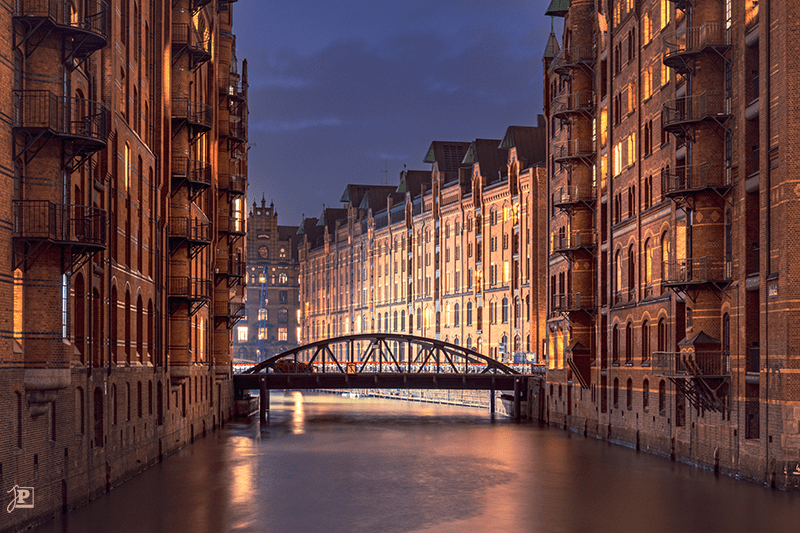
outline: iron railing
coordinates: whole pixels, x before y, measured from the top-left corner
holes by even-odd
[[[170,217],[169,222],[169,236],[173,238],[180,238],[196,242],[202,242],[211,243],[211,224],[192,217]]]
[[[105,143],[107,139],[107,110],[102,103],[81,98],[60,96],[45,90],[14,91],[14,127],[20,129],[41,129],[48,130],[58,135],[72,137],[95,140]]]
[[[592,294],[578,293],[568,293],[564,294],[556,294],[552,296],[552,312],[562,312],[577,311],[591,309],[594,307],[594,299]]]
[[[573,185],[568,187],[563,187],[553,193],[553,205],[557,207],[582,202],[590,202],[594,200],[596,189],[592,186]]]
[[[730,358],[728,353],[723,350],[713,350],[715,351],[663,352],[653,352],[652,363],[653,373],[669,377],[690,376],[705,377],[718,377],[730,375]]]
[[[556,145],[553,148],[553,155],[556,161],[561,160],[575,158],[582,158],[594,156],[594,144],[590,138],[581,137],[583,138],[572,139]]]
[[[714,119],[727,117],[728,113],[726,112],[724,95],[720,93],[713,93],[703,92],[702,94],[687,96],[668,101],[663,106],[663,121],[664,127],[668,127],[687,123],[698,122],[710,118]]]
[[[37,240],[46,240],[63,244],[72,244],[89,245],[101,248],[106,248],[107,216],[105,210],[95,207],[59,204],[42,200],[19,200],[14,202],[14,238]]]
[[[190,159],[187,157],[172,157],[172,175],[176,178],[183,178],[193,183],[201,185],[210,186],[212,182],[212,168],[210,163]]]
[[[188,276],[170,276],[168,280],[168,297],[180,298],[198,301],[210,300],[212,284],[210,280],[205,280],[195,279]]]
[[[247,180],[243,175],[231,174],[218,174],[218,180],[219,188],[222,190],[226,190],[234,193],[245,194],[247,187]]]
[[[731,42],[729,33],[726,29],[725,22],[709,21],[700,26],[694,27],[686,27],[665,34],[662,39],[667,51],[665,55],[665,63],[671,57],[680,54],[694,53],[702,51],[705,48],[710,46],[715,47],[730,46]]]
[[[109,26],[108,7],[106,2],[101,0],[81,0],[81,2],[73,3],[62,0],[15,0],[14,5],[14,16],[20,18],[39,19],[43,18],[48,19],[54,24],[63,28],[92,34],[107,40]],[[74,5],[77,11],[70,7]]]
[[[206,129],[210,129],[212,122],[212,108],[207,104],[190,100],[189,97],[173,95],[172,100],[172,116],[174,119],[185,120],[192,125]]]
[[[705,256],[671,261],[666,264],[667,270],[664,279],[666,285],[676,285],[700,283],[717,283],[730,281],[733,277],[732,266],[732,259],[720,256]]]
[[[731,186],[730,176],[721,162],[707,162],[697,165],[678,166],[662,174],[664,180],[662,185],[665,194],[675,194],[693,190],[714,189],[724,188]]]
[[[551,241],[551,253],[575,250],[594,247],[593,235],[591,231],[584,231],[579,230],[566,234],[553,233]]]

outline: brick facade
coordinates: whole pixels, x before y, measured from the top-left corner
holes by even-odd
[[[246,71],[239,72],[232,32],[232,4],[223,1],[181,0],[165,3],[128,0],[43,1],[15,3],[0,14],[5,61],[1,67],[5,116],[0,136],[8,149],[1,151],[7,182],[0,193],[2,279],[1,400],[7,408],[1,417],[0,474],[4,492],[16,485],[35,488],[35,507],[2,514],[0,528],[20,527],[91,499],[228,419],[232,413],[231,330],[243,305],[244,206],[247,172],[246,146],[247,94]]]
[[[398,186],[347,185],[341,199],[345,208],[326,208],[319,219],[306,219],[302,228],[304,239],[300,254],[301,343],[353,333],[396,332],[438,339],[471,348],[504,362],[537,363],[544,336],[544,322],[537,319],[535,310],[543,305],[545,284],[539,273],[532,239],[537,237],[544,206],[544,124],[537,127],[509,127],[503,139],[477,139],[472,142],[433,142],[424,161],[432,165],[431,171],[403,171]]]
[[[540,414],[551,423],[782,487],[800,487],[800,406],[796,378],[800,357],[793,352],[795,297],[792,237],[797,202],[792,177],[793,64],[787,57],[799,47],[791,31],[799,7],[792,2],[650,0],[644,2],[572,0],[552,3],[547,14],[565,18],[560,45],[553,34],[544,59],[545,110],[548,128],[549,227],[556,245],[550,248],[547,399]]]

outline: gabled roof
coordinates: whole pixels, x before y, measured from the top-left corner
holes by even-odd
[[[545,14],[547,16],[553,16],[564,17],[567,15],[570,5],[570,0],[552,0]]]
[[[387,185],[348,184],[345,188],[340,201],[346,203],[350,204],[350,206],[361,208],[366,200],[367,207],[375,207],[381,200],[385,207],[385,200],[388,195],[396,191],[396,187]]]
[[[423,162],[432,164],[436,163],[440,172],[448,173],[449,172],[458,172],[465,154],[471,144],[467,142],[439,141],[433,141],[430,146]]]
[[[508,150],[512,148],[516,148],[518,160],[525,161],[525,168],[547,164],[547,135],[546,128],[543,123],[543,117],[539,116],[540,125],[535,127],[527,126],[512,126],[508,127],[502,141],[498,147]]]
[[[333,208],[327,207],[323,209],[323,210],[319,220],[316,225],[320,227],[329,226],[333,226],[334,221],[347,217],[347,209],[341,208]]]
[[[476,139],[470,145],[469,149],[465,155],[462,164],[467,165],[479,164],[481,174],[487,178],[487,182],[489,183],[499,180],[501,175],[505,174],[504,170],[507,168],[507,149],[500,148],[501,141],[497,139]]]
[[[412,197],[419,195],[422,189],[422,185],[430,181],[431,179],[431,171],[413,170],[403,170],[400,175],[400,182],[396,190],[399,193],[410,193]]]

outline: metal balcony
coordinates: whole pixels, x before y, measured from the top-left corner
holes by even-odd
[[[14,257],[14,267],[18,268],[26,263],[41,246],[46,243],[69,248],[71,261],[70,266],[74,268],[92,254],[107,249],[107,216],[105,210],[95,207],[59,204],[43,200],[19,200],[13,202],[14,214],[13,240],[24,245]]]
[[[172,164],[173,195],[181,185],[185,183],[189,185],[190,191],[190,195],[193,199],[200,192],[209,188],[212,183],[212,168],[210,163],[190,159],[187,157],[172,157]]]
[[[706,284],[723,285],[730,283],[733,279],[732,260],[724,257],[707,256],[703,257],[691,258],[667,262],[667,270],[664,280],[664,286],[675,288],[684,288]]]
[[[554,208],[567,209],[578,204],[593,204],[595,200],[596,189],[592,186],[573,185],[573,186],[561,188],[553,194],[552,199]]]
[[[203,63],[210,60],[212,56],[210,48],[210,37],[205,39],[199,33],[196,28],[192,25],[184,23],[172,23],[172,40],[173,64],[184,55],[187,55],[189,60],[189,69],[194,70]]]
[[[562,235],[557,233],[552,235],[551,244],[551,254],[571,252],[583,249],[590,249],[594,248],[594,243],[592,231],[582,231],[578,230],[566,235]]]
[[[724,22],[710,21],[696,27],[685,27],[666,34],[662,37],[666,50],[663,61],[664,65],[675,69],[680,72],[686,72],[690,70],[691,61],[700,54],[710,53],[724,58],[724,54],[731,46],[730,36]]]
[[[708,120],[722,125],[730,116],[726,109],[724,94],[704,92],[698,95],[687,96],[666,102],[663,107],[663,126],[665,130],[677,135],[684,135],[691,127]]]
[[[58,0],[17,0],[14,4],[13,20],[27,27],[22,39],[26,42],[36,31],[57,32],[66,37],[66,59],[70,60],[74,59],[81,60],[107,45],[109,30],[109,11],[106,2],[99,0],[84,0],[74,3]],[[35,44],[28,42],[29,46],[37,47],[41,40]]]
[[[572,70],[583,68],[591,71],[596,60],[596,55],[594,45],[574,45],[570,47],[562,49],[552,62],[551,67],[555,72],[564,75],[570,75]]]
[[[569,163],[575,160],[582,160],[585,162],[591,162],[595,155],[594,144],[590,138],[579,138],[569,140],[565,142],[554,145],[553,150],[553,154],[555,162],[562,163]]]
[[[13,127],[15,132],[23,132],[29,134],[33,139],[18,155],[26,154],[34,142],[45,134],[70,142],[70,154],[78,156],[85,156],[105,148],[107,144],[107,125],[108,113],[104,105],[98,102],[79,98],[60,96],[45,90],[33,90],[31,91],[14,91]]]
[[[201,307],[207,304],[211,299],[212,284],[210,280],[195,279],[188,276],[170,276],[168,279],[168,285],[167,290],[170,301],[170,313],[173,314],[184,304],[188,304],[189,314],[191,316],[195,314]]]
[[[212,109],[209,105],[199,102],[191,101],[188,97],[172,95],[172,116],[173,124],[179,126],[186,124],[190,129],[190,136],[194,137],[211,129],[212,121]]]
[[[247,190],[247,180],[243,175],[231,174],[218,174],[218,187],[220,191],[225,191],[232,195],[239,196],[246,194]]]
[[[218,215],[218,228],[219,232],[237,236],[244,236],[246,233],[246,222],[243,218],[237,217],[232,217],[222,214]]]
[[[221,96],[226,96],[235,102],[240,103],[246,101],[246,93],[242,82],[238,74],[231,72],[229,76],[219,76],[218,83]]]
[[[230,140],[236,143],[244,143],[247,139],[247,129],[244,121],[239,117],[231,114],[228,120],[220,120],[219,125],[219,135],[224,138],[226,137]]]
[[[708,351],[654,352],[652,359],[653,375],[667,377],[681,390],[690,402],[696,408],[714,411],[723,411],[726,407],[730,377],[730,358],[728,353],[723,350]]]
[[[595,93],[592,91],[580,91],[576,93],[565,93],[558,97],[554,105],[553,115],[562,120],[568,120],[572,115],[579,114],[585,115],[587,119],[592,119],[592,114],[595,108]]]
[[[226,278],[228,282],[228,288],[234,285],[245,276],[245,270],[246,266],[244,262],[230,257],[218,257],[215,262],[215,276],[218,278]]]
[[[662,185],[665,195],[669,197],[684,196],[697,192],[712,190],[720,192],[730,189],[732,185],[730,175],[721,162],[706,162],[699,165],[678,166],[663,174],[663,181]]]
[[[593,295],[589,294],[575,293],[567,293],[563,294],[556,294],[552,296],[552,302],[551,313],[566,313],[584,311],[590,311],[594,309],[594,300]]]
[[[188,244],[189,248],[189,255],[192,259],[205,247],[211,244],[211,224],[191,217],[170,217],[169,222],[168,234],[170,239],[171,249],[173,253],[183,244]]]

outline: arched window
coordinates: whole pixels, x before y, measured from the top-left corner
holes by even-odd
[[[653,252],[651,239],[648,239],[645,243],[645,264],[644,273],[645,293],[645,297],[652,296],[652,272]]]
[[[614,257],[614,285],[613,289],[615,293],[616,297],[615,303],[622,303],[622,261],[621,250],[617,250]]]
[[[112,351],[112,358],[114,363],[118,363],[118,297],[116,284],[111,288],[111,296],[109,304],[111,312],[110,339],[109,339]]]
[[[663,283],[669,279],[670,275],[669,271],[670,251],[670,245],[666,231],[661,235],[661,265],[662,293],[664,292]]]
[[[395,331],[395,333],[398,329],[398,312],[396,311],[394,311],[393,316],[393,331]]]
[[[454,304],[453,322],[453,326],[455,327],[459,327],[460,325],[460,308],[458,303]]]
[[[471,301],[467,301],[466,320],[466,325],[471,328],[473,320],[472,314],[473,316],[473,305]]]
[[[286,285],[288,282],[288,278],[287,274],[283,273],[280,273],[278,277],[278,280],[279,284],[284,285]]]
[[[642,325],[642,351],[641,356],[642,362],[648,361],[650,358],[650,325],[648,320],[644,318]]]
[[[289,314],[287,309],[285,308],[280,308],[278,311],[278,322],[281,324],[288,324]]]
[[[663,352],[667,351],[667,331],[666,322],[663,317],[659,319],[657,327],[657,352]]]
[[[613,408],[618,408],[619,406],[619,382],[618,378],[614,378],[613,385],[612,399],[613,401]]]
[[[147,360],[151,361],[155,345],[154,332],[154,319],[153,306],[152,299],[149,299],[147,309],[147,355]]]
[[[131,320],[131,299],[130,290],[126,289],[125,297],[124,320],[124,343],[125,349],[126,361],[129,365],[131,361],[131,343],[132,339]]]
[[[448,328],[451,322],[451,308],[450,303],[445,304],[444,322],[443,326]]]
[[[620,352],[620,337],[618,324],[614,324],[612,331],[612,364],[619,364]]]
[[[649,380],[645,378],[643,382],[642,396],[643,408],[644,411],[647,411],[649,406]]]
[[[457,346],[460,346],[460,342],[458,337],[455,337],[453,343],[454,344]]]
[[[466,347],[469,349],[472,349],[472,340],[471,336],[468,336],[466,343]]]
[[[389,312],[385,312],[387,313],[384,313],[384,331],[387,332],[389,331]]]
[[[141,294],[137,296],[136,313],[136,332],[137,336],[136,341],[138,359],[140,363],[144,361],[144,342],[145,338],[144,333],[144,308]]]
[[[80,361],[84,362],[87,355],[86,348],[86,343],[87,339],[86,332],[86,323],[85,286],[82,273],[78,273],[75,280],[74,299],[74,338],[76,347],[80,354]]]
[[[626,360],[626,364],[632,364],[633,346],[633,331],[632,324],[629,322],[626,326],[626,332],[625,330],[626,339],[625,352]]]
[[[507,322],[508,324],[508,310],[509,312],[508,305],[508,299],[509,298],[505,297],[502,300],[502,323],[506,324]]]
[[[421,329],[423,325],[422,314],[422,308],[418,306],[417,311],[417,319],[416,317],[417,323],[417,329],[419,330]]]
[[[432,321],[432,312],[430,308],[431,307],[426,307],[425,312],[425,327],[426,329],[431,327]]]
[[[658,397],[659,412],[662,416],[665,414],[666,404],[666,385],[664,380],[660,380],[659,385],[659,399]]]
[[[406,328],[405,323],[405,319],[406,315],[405,314],[405,310],[401,310],[400,326],[400,330],[405,333]]]
[[[376,328],[375,326],[376,331],[380,332],[380,330],[382,322],[382,314],[380,313],[378,313],[376,323]]]
[[[628,377],[626,388],[626,406],[628,410],[632,410],[632,402],[633,394],[632,383],[632,379]]]
[[[636,260],[635,249],[634,245],[630,245],[628,252],[628,284],[630,299],[635,299],[636,295],[636,279],[635,275],[636,271]]]

